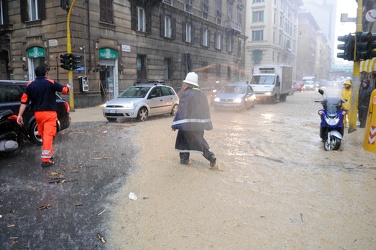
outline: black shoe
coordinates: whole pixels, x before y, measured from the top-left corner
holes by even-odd
[[[54,163],[53,161],[48,161],[50,162],[42,162],[41,166],[42,168],[46,168],[51,166],[55,164]]]
[[[209,160],[210,162],[210,166],[212,167],[216,166],[216,157],[213,155],[211,155]]]
[[[183,159],[185,160],[181,159],[180,162],[180,164],[185,165],[189,165],[189,159],[187,160]]]

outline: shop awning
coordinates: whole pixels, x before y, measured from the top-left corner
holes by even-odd
[[[363,61],[360,62],[360,72],[368,72],[366,73],[376,72],[376,58],[371,58],[373,59],[370,59]]]

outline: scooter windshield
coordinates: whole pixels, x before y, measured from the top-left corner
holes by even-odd
[[[330,114],[335,114],[341,107],[341,103],[342,105],[341,99],[337,97],[329,97],[324,100],[322,106],[323,104],[324,109]]]

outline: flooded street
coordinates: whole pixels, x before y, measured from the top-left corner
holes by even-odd
[[[286,102],[277,104],[259,104],[254,108],[242,113],[212,112],[214,130],[205,133],[205,137],[217,157],[221,171],[210,170],[208,162],[201,155],[191,154],[191,166],[180,165],[178,153],[174,149],[176,133],[171,131],[171,118],[154,119],[137,125],[138,137],[135,141],[139,150],[138,167],[127,183],[109,202],[110,219],[108,223],[108,249],[318,249],[374,249],[376,245],[376,153],[365,151],[362,147],[364,128],[348,135],[347,128],[339,151],[324,151],[319,134],[319,117],[316,112],[322,106],[314,100],[321,100],[321,95],[315,92],[294,93]],[[129,192],[136,194],[137,200],[128,199]]]

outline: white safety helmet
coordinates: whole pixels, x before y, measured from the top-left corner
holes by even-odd
[[[198,87],[199,87],[198,82],[198,75],[194,72],[189,72],[186,76],[185,80],[182,82],[185,83]]]

